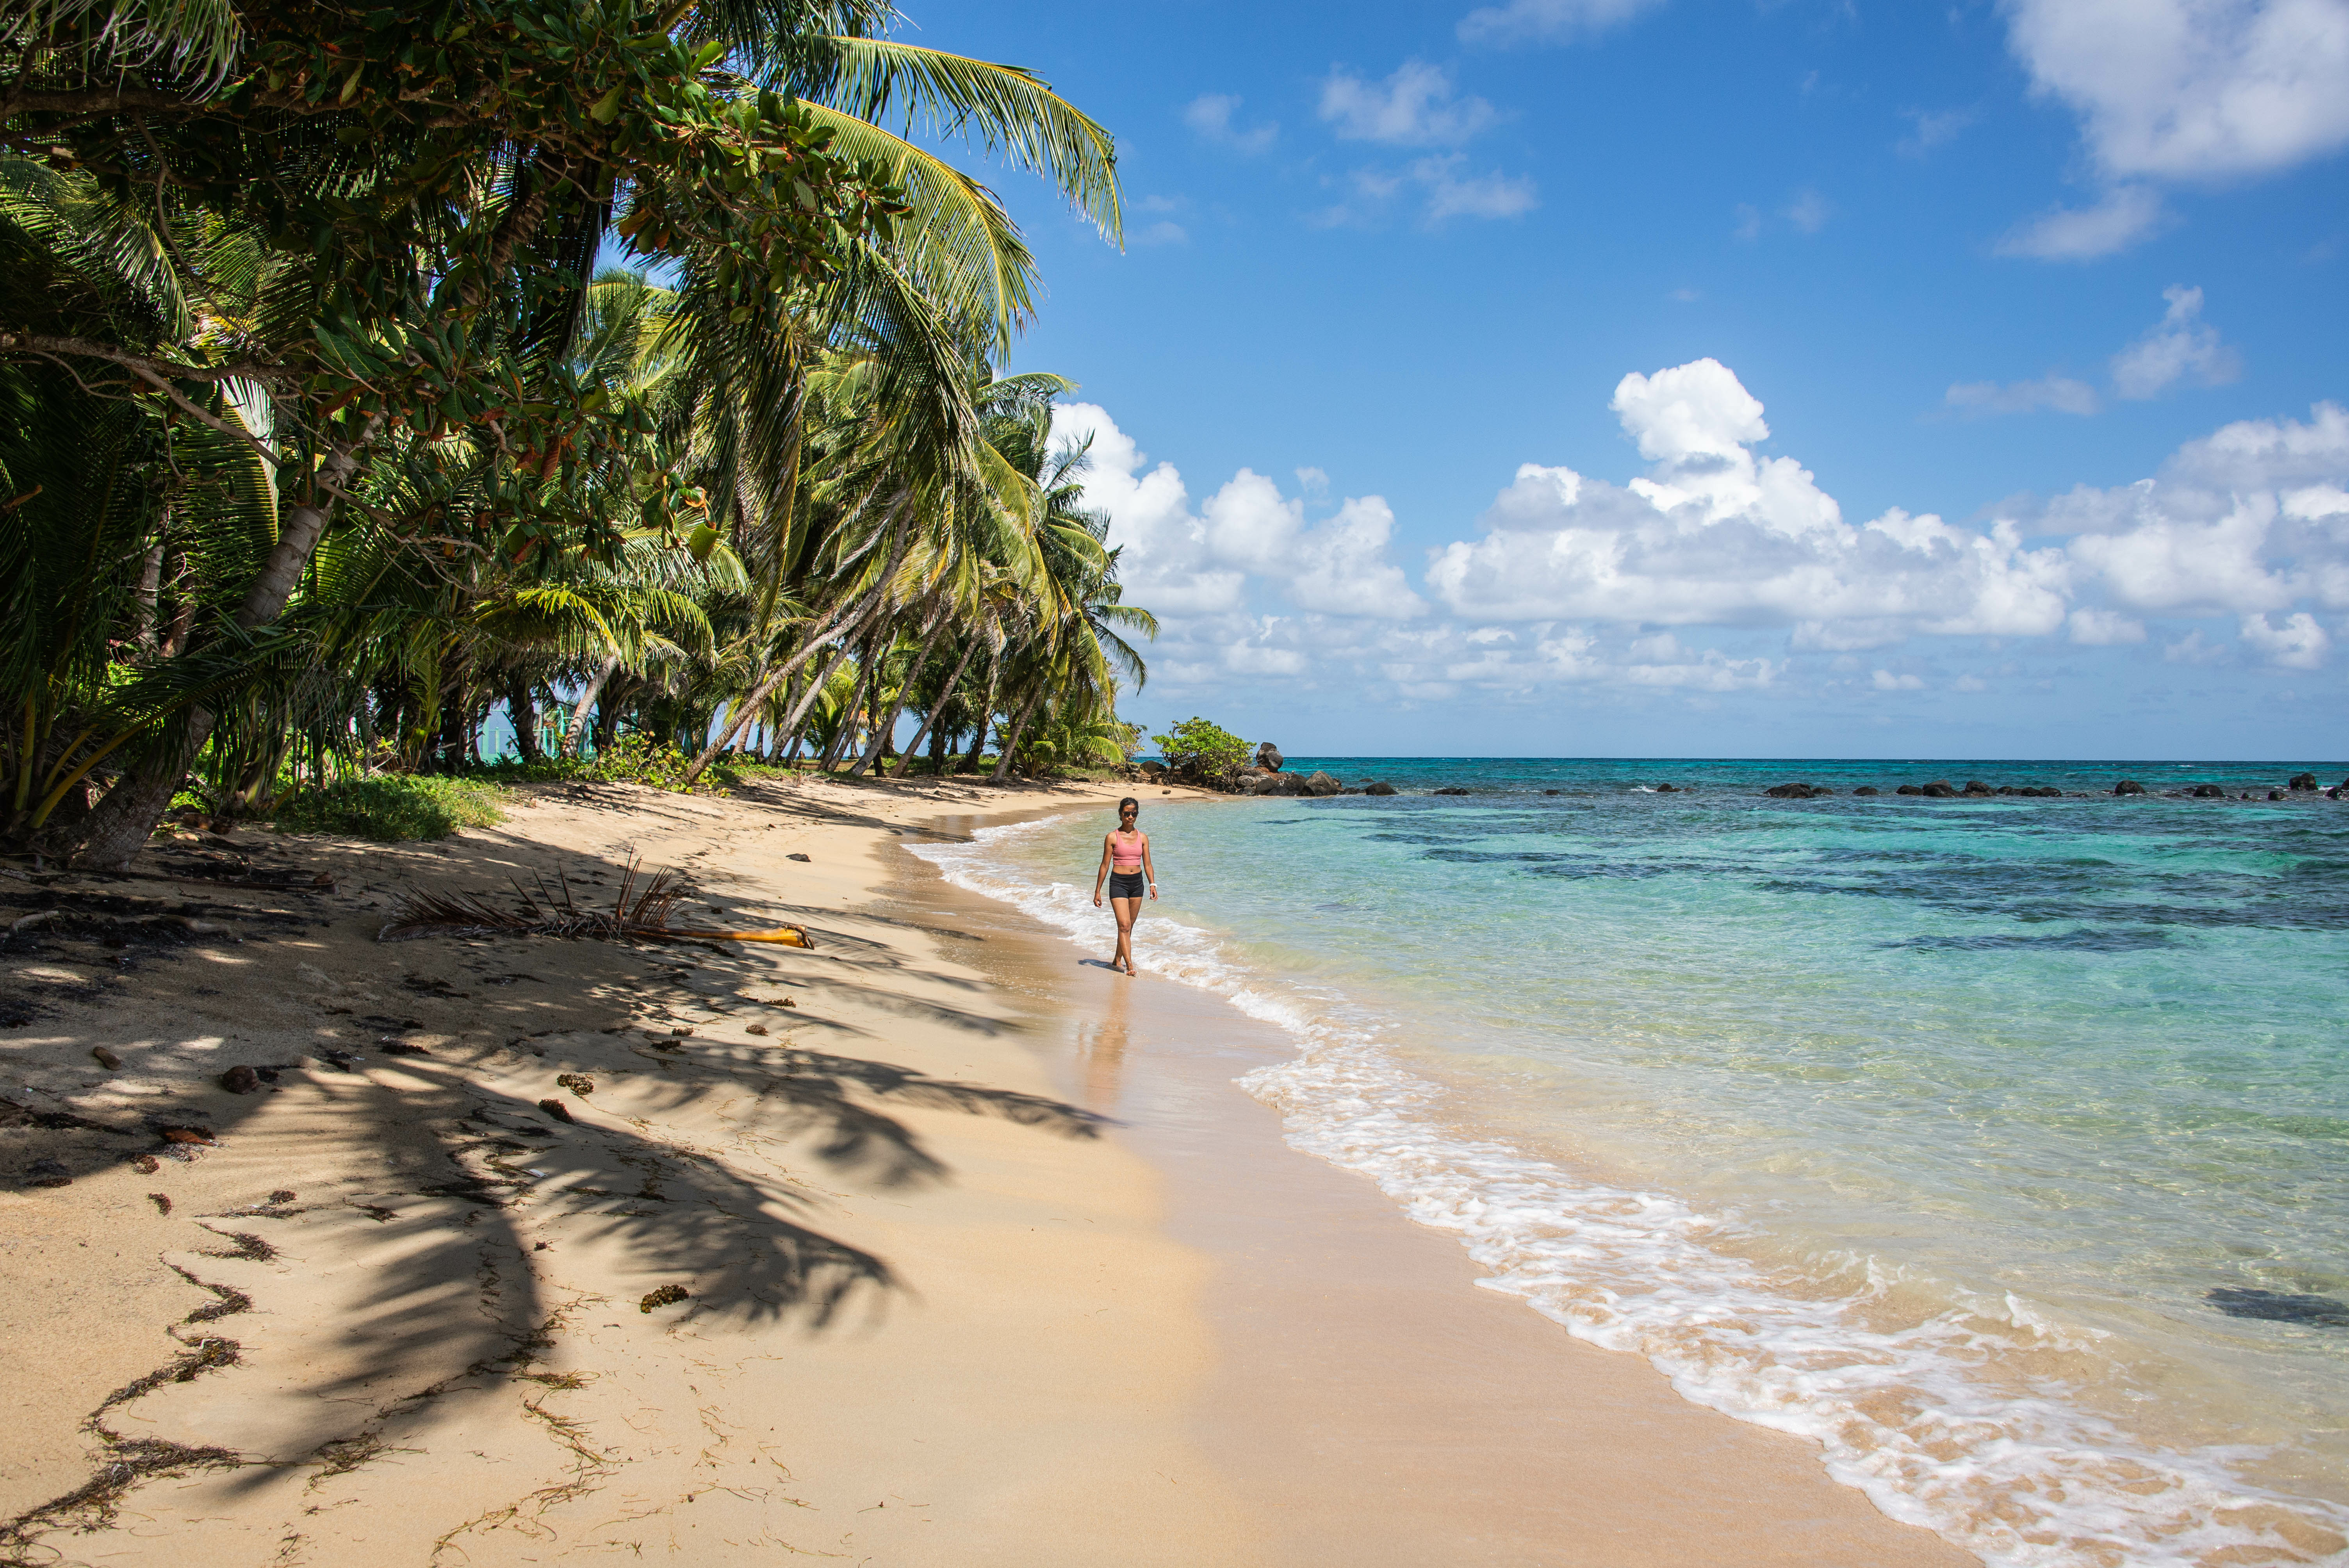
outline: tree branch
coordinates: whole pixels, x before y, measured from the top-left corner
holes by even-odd
[[[245,379],[259,382],[278,382],[299,379],[295,373],[285,367],[243,364],[215,367],[197,366],[136,355],[93,340],[0,330],[0,353],[25,352],[50,357],[75,356],[98,359],[124,366],[150,379],[159,377],[210,382]]]
[[[198,111],[208,108],[212,100],[139,87],[119,87],[75,90],[14,89],[0,94],[0,122],[25,113],[45,113],[84,116],[134,112]]]

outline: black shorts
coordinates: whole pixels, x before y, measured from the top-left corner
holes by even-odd
[[[1146,892],[1146,880],[1143,873],[1112,872],[1109,880],[1109,897],[1112,899],[1143,899]]]

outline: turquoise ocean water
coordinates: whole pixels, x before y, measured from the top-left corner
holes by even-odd
[[[1163,892],[1138,932],[1145,976],[1200,985],[1291,1033],[1298,1055],[1242,1082],[1284,1112],[1291,1142],[1375,1179],[1415,1220],[1454,1232],[1501,1289],[1595,1343],[1647,1356],[1691,1399],[1819,1440],[1836,1476],[1999,1565],[2246,1563],[2325,1560],[2349,1531],[2349,799],[2201,800],[2166,794],[2202,781],[2264,793],[2306,765],[2338,784],[2344,764],[1547,761],[1298,758],[1289,767],[1396,783],[1399,796],[1172,803],[1142,789]],[[1107,918],[1089,903],[1100,814],[1004,828],[920,851],[952,879],[1107,948]],[[1918,799],[1890,790],[1931,779],[2063,787],[2066,799]],[[1762,789],[1798,778],[1839,791],[1821,800],[1770,800]],[[2114,799],[2122,776],[2154,793]]]

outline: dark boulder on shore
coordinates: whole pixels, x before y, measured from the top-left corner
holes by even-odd
[[[2123,779],[2116,784],[2113,791],[2116,796],[2145,795],[2147,791],[2142,783],[2132,779]]]
[[[1240,776],[1237,786],[1240,792],[1251,796],[1288,796],[1305,793],[1305,780],[1296,774],[1250,769]]]
[[[1260,743],[1256,755],[1256,765],[1271,771],[1278,771],[1282,769],[1285,758],[1278,748],[1269,740]]]
[[[1343,787],[1340,780],[1326,771],[1317,769],[1302,780],[1301,792],[1318,797],[1334,796],[1342,792]]]
[[[1394,796],[1397,792],[1396,787],[1390,782],[1382,781],[1375,781],[1365,787],[1362,793],[1371,796]]]

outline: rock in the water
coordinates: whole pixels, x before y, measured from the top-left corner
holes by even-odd
[[[1470,791],[1463,787],[1443,787],[1431,792],[1438,796],[1466,796]]]
[[[1678,792],[1680,788],[1667,781],[1657,785],[1655,792],[1661,793],[1668,793]]]
[[[1390,782],[1375,781],[1367,786],[1363,791],[1366,795],[1376,796],[1394,796],[1397,792],[1396,787]]]
[[[1340,781],[1325,770],[1317,769],[1303,780],[1302,792],[1318,797],[1334,796],[1342,792],[1343,787]]]
[[[1876,786],[1859,786],[1853,792],[1855,796],[1872,797],[1879,795],[1880,791]]]
[[[1269,740],[1260,743],[1256,755],[1257,765],[1277,772],[1282,769],[1285,758],[1278,748]]]
[[[1833,793],[1805,782],[1791,782],[1769,788],[1764,793],[1771,798],[1806,799],[1810,799],[1816,795]]]
[[[235,1094],[248,1094],[257,1092],[261,1087],[261,1079],[256,1068],[248,1065],[240,1064],[231,1068],[222,1074],[218,1081],[223,1089]]]
[[[1979,780],[1968,781],[1961,793],[1970,796],[1988,796],[1993,793],[1992,789],[1986,782]]]
[[[2271,801],[2284,799],[2286,797],[2282,791],[2272,789],[2268,791],[2266,799]]]
[[[2205,783],[2193,786],[2189,793],[2193,799],[2225,799],[2225,790],[2217,785]]]
[[[1896,793],[1904,796],[1912,796],[1920,795],[1924,792],[1920,787],[1913,784],[1903,784],[1896,788]]]
[[[2131,779],[2123,779],[2116,784],[2113,791],[2116,796],[2127,796],[2143,795],[2147,793],[2146,788],[2141,782]]]
[[[2293,776],[2289,781],[2288,788],[2292,790],[2314,792],[2321,788],[2313,772],[2303,772]]]
[[[2301,1324],[2319,1326],[2349,1328],[2349,1303],[2314,1294],[2291,1293],[2245,1287],[2219,1287],[2207,1293],[2206,1299],[2222,1314],[2240,1318]]]
[[[1956,789],[1945,780],[1936,780],[1928,783],[1921,788],[1920,793],[1927,797],[1939,799],[1952,798],[1957,794]]]

